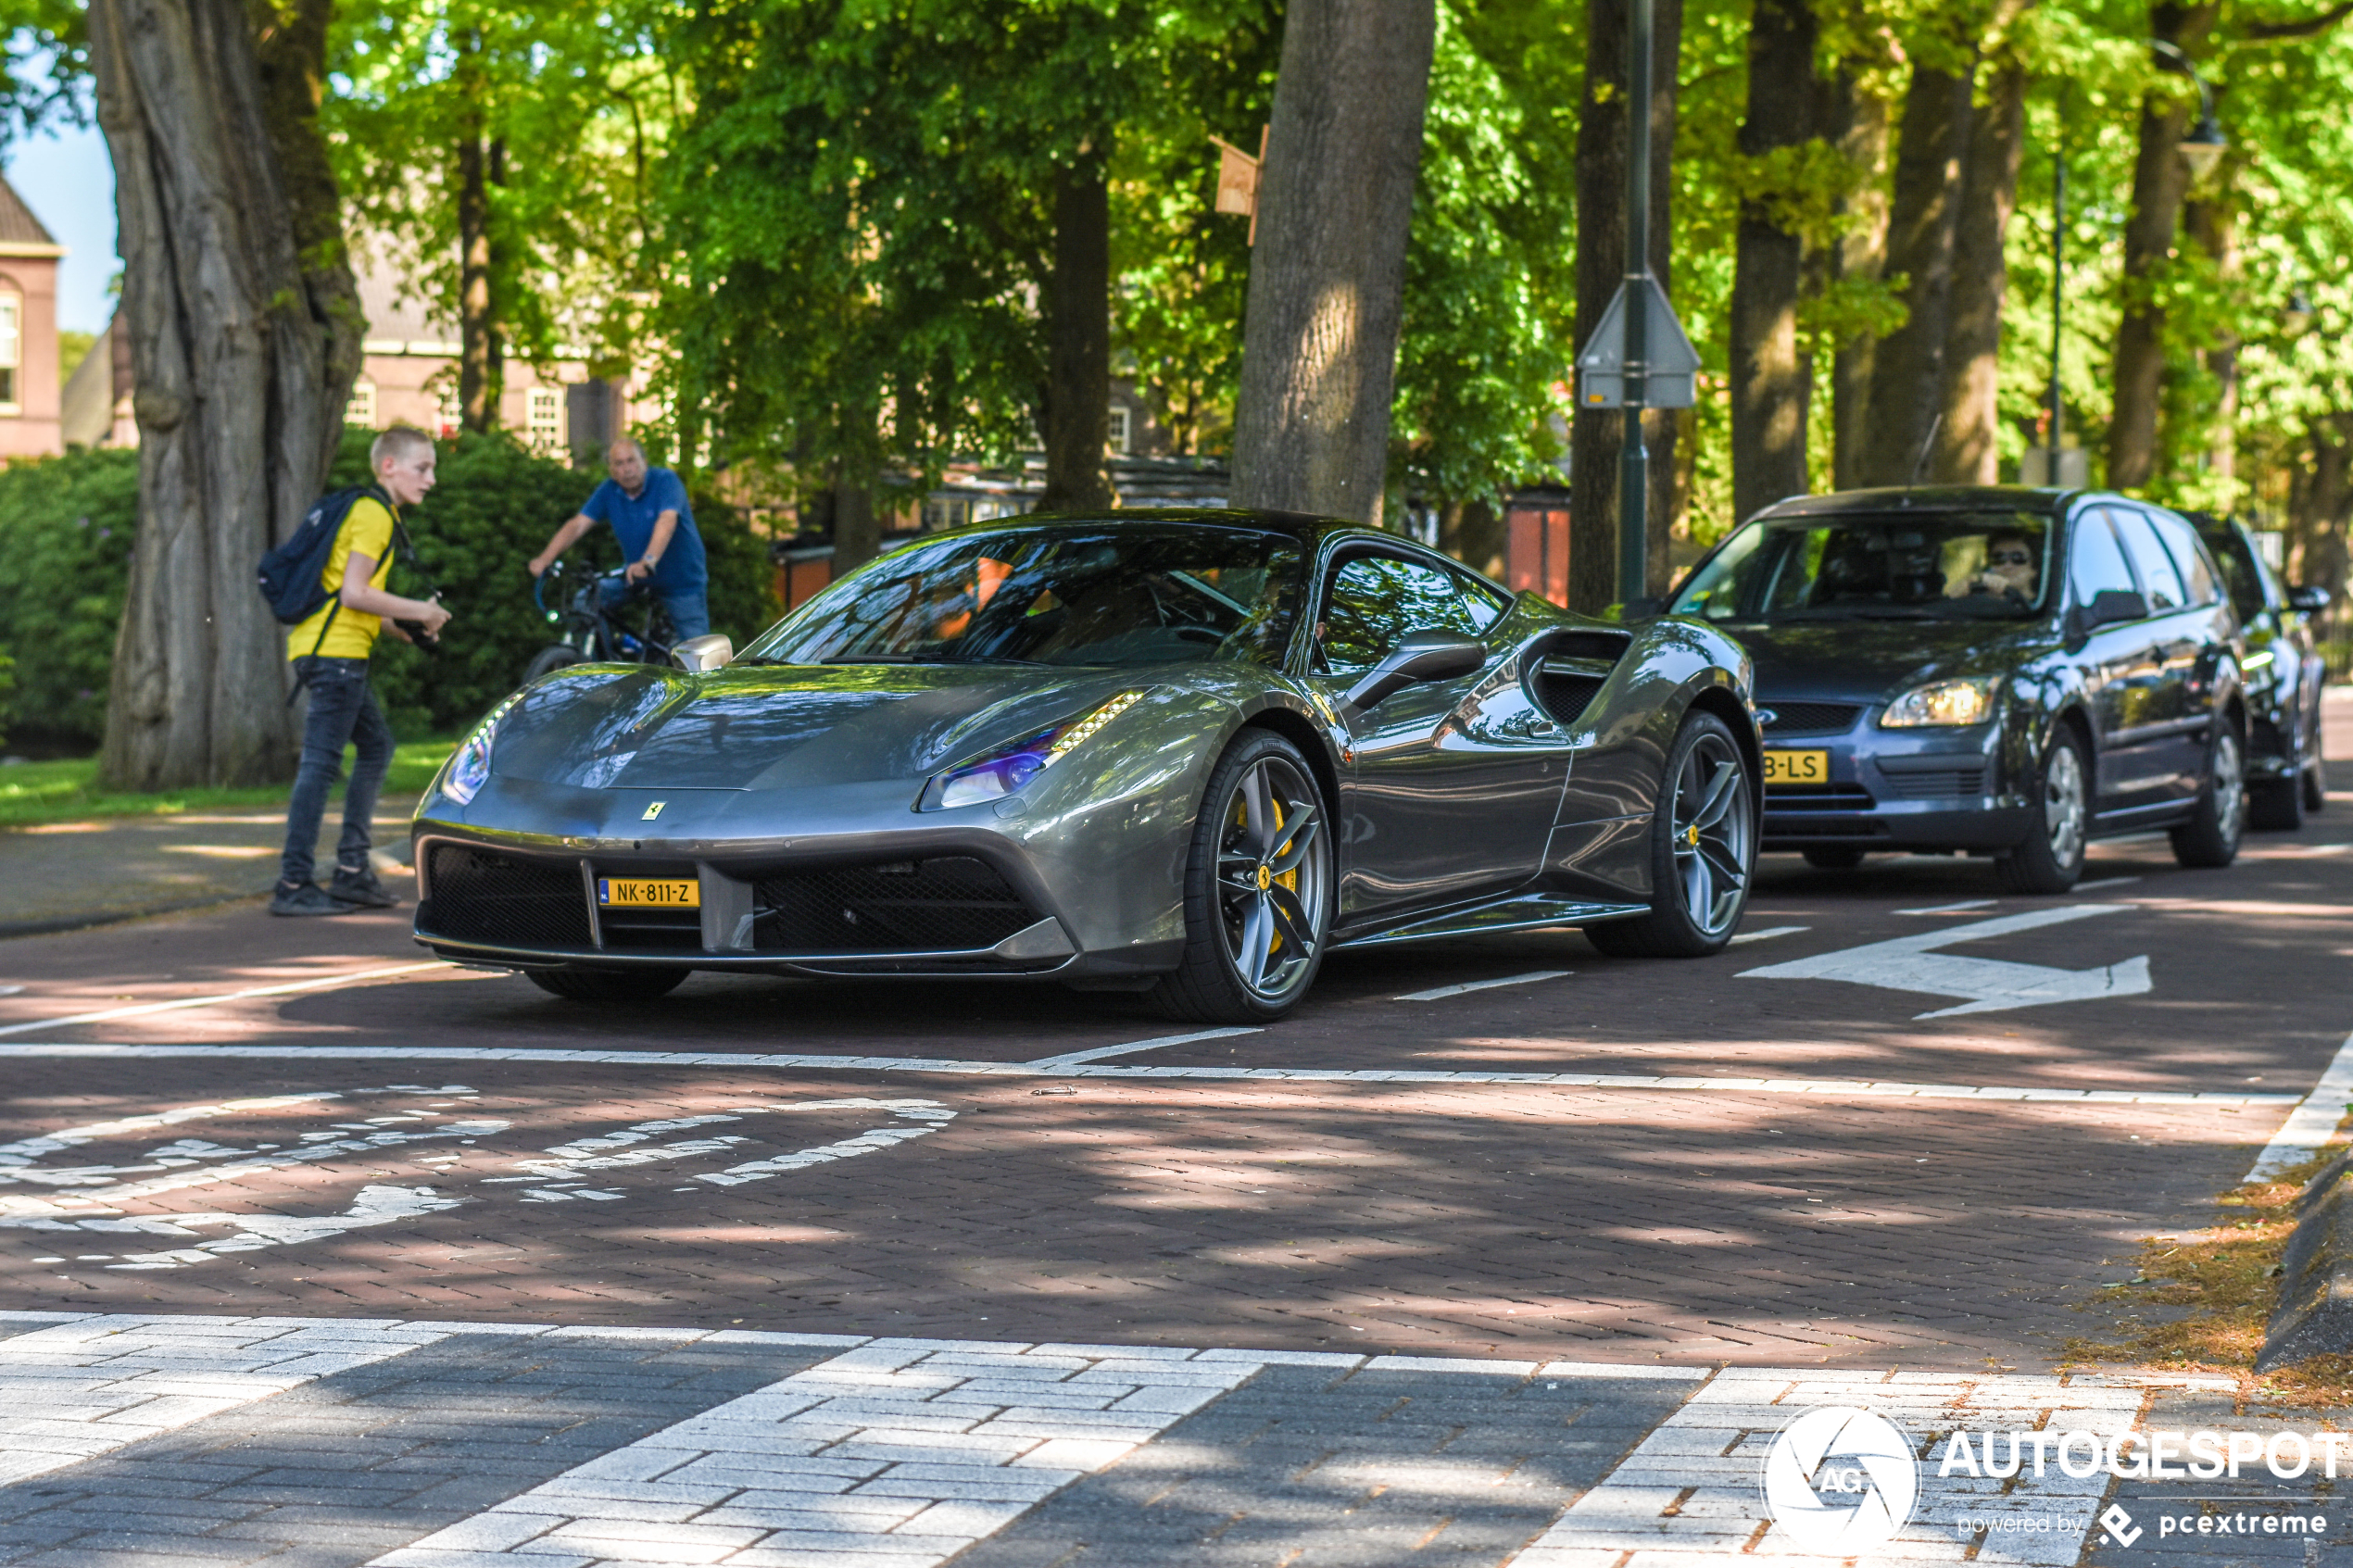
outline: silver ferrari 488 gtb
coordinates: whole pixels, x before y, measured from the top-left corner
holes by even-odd
[[[1331,948],[1542,926],[1578,926],[1604,953],[1695,957],[1722,947],[1741,919],[1758,838],[1760,763],[1746,657],[1733,641],[1692,620],[1626,626],[1575,617],[1393,535],[1325,520],[1261,512],[1135,512],[1102,518],[1031,517],[926,536],[839,580],[735,655],[715,636],[682,647],[682,668],[580,664],[550,673],[502,701],[455,750],[416,813],[417,939],[449,960],[518,969],[555,995],[591,1001],[657,997],[695,969],[819,975],[1047,978],[1083,989],[1149,991],[1174,1015],[1221,1023],[1266,1021],[1296,1005]]]

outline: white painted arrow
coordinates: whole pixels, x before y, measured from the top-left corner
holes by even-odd
[[[2147,993],[2152,988],[2146,955],[2099,968],[2077,971],[1945,954],[1934,950],[1960,942],[2002,935],[2115,912],[2132,906],[2087,904],[2047,909],[1972,922],[1743,972],[1741,978],[1829,979],[1900,990],[1969,998],[1965,1004],[1916,1015],[1927,1019]]]

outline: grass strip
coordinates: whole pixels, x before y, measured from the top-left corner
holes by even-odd
[[[102,791],[96,787],[97,760],[94,758],[49,761],[27,761],[0,767],[0,830],[95,818],[172,814],[231,808],[283,809],[291,784],[245,788],[205,788],[147,793]],[[383,791],[387,797],[422,795],[456,742],[449,737],[398,745]],[[347,778],[352,759],[347,752],[345,771]]]

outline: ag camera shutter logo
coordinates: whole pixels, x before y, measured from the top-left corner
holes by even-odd
[[[1766,1511],[1799,1550],[1844,1557],[1869,1552],[1888,1541],[1908,1524],[1919,1497],[1914,1445],[1896,1426],[1872,1411],[1852,1407],[1823,1407],[1804,1411],[1778,1435],[1767,1456],[1762,1483]]]

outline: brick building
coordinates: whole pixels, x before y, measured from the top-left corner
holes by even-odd
[[[0,464],[16,458],[62,454],[57,312],[57,270],[65,251],[5,180],[0,180]]]

